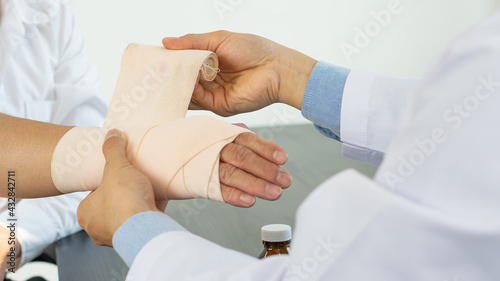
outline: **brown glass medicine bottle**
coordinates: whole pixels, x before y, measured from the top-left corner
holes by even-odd
[[[290,251],[290,244],[292,236],[291,232],[291,228],[289,225],[279,224],[272,224],[261,227],[261,238],[264,244],[264,248],[260,254],[258,259],[263,259],[273,255],[288,255]]]

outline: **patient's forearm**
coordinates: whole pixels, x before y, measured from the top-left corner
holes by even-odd
[[[9,171],[15,171],[15,192],[17,198],[24,198],[43,197],[57,195],[61,194],[54,186],[51,176],[51,161],[54,150],[59,140],[73,127],[67,126],[63,126],[23,119],[10,116],[0,113],[0,126],[2,130],[0,137],[0,197],[7,197],[8,191]]]

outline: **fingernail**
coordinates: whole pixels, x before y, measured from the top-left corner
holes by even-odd
[[[243,193],[240,197],[240,202],[247,206],[253,205],[256,199],[255,198],[255,197],[245,193]]]
[[[277,179],[276,179],[279,184],[283,187],[287,187],[291,184],[292,180],[292,179],[289,173],[283,169],[281,168],[280,167],[280,171],[278,174]]]
[[[287,158],[287,154],[285,152],[278,150],[274,153],[273,158],[280,164],[282,164],[286,162],[288,157]]]
[[[267,185],[266,188],[265,192],[273,198],[278,198],[282,193],[282,188],[278,186],[274,185]]]
[[[109,138],[117,136],[121,136],[121,132],[119,130],[115,129],[111,129],[106,135],[105,140],[109,139]]]

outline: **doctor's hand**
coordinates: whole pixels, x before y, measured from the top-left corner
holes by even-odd
[[[106,161],[103,177],[101,184],[98,188],[87,196],[80,204],[77,210],[77,216],[79,224],[89,235],[96,244],[103,246],[112,246],[112,238],[117,229],[127,220],[132,216],[138,213],[150,211],[160,211],[155,203],[158,203],[163,210],[166,206],[166,202],[155,202],[153,188],[148,178],[133,167],[128,161],[125,155],[126,142],[118,130],[112,130],[106,135],[106,140],[103,145],[103,151]]]
[[[212,111],[222,116],[228,116],[257,110],[277,102],[285,103],[301,110],[302,102],[309,77],[317,61],[301,53],[283,46],[264,38],[255,35],[234,33],[225,31],[218,31],[205,34],[191,34],[178,38],[163,38],[163,44],[166,48],[175,50],[186,49],[192,49],[209,50],[216,53],[219,59],[220,72],[214,81],[209,82],[203,81],[199,82],[194,91],[189,109],[203,109]]]

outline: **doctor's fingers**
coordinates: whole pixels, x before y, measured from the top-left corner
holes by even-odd
[[[191,100],[189,107],[189,109],[194,110],[208,110],[213,111],[214,107],[214,100],[212,92],[208,91],[199,83],[197,83],[193,92]]]
[[[238,113],[238,111],[235,111],[231,108],[234,107],[234,102],[231,101],[231,96],[228,94],[227,89],[218,82],[210,81],[202,81],[198,83],[193,92],[189,109],[196,110],[208,110],[213,112],[218,115],[226,117],[234,115]]]

